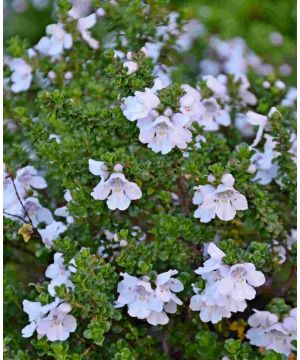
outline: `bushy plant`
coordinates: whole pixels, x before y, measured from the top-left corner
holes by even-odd
[[[94,1],[85,8],[82,2],[71,4],[65,0],[60,0],[55,7],[55,22],[46,28],[46,34],[29,49],[28,42],[17,36],[8,40],[4,72],[4,208],[5,256],[4,283],[5,327],[4,354],[7,359],[192,359],[215,360],[278,359],[295,358],[296,317],[296,141],[295,90],[278,78],[280,63],[274,67],[252,51],[242,39],[225,40],[215,36],[212,25],[207,21],[204,25],[192,16],[196,4],[187,7],[163,0],[139,1]]]

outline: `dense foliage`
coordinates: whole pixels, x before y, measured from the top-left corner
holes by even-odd
[[[61,0],[55,3],[50,2],[41,10],[28,1],[25,13],[14,14],[11,3],[6,4],[7,18],[14,24],[6,34],[7,39],[4,66],[4,261],[4,355],[6,359],[104,359],[127,360],[135,359],[274,360],[295,359],[296,255],[296,118],[294,81],[295,36],[294,1],[223,1],[193,1],[187,5],[179,1],[94,1],[86,8]],[[40,11],[42,22],[28,32],[25,23],[31,23]],[[213,306],[208,301],[216,294],[220,295]],[[263,338],[265,344],[258,344],[256,336]]]

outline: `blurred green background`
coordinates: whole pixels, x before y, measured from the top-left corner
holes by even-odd
[[[168,3],[174,11],[180,10],[185,18],[196,18],[204,24],[209,34],[215,34],[224,39],[229,39],[235,37],[243,37],[250,49],[254,50],[264,61],[274,65],[289,64],[292,68],[292,74],[284,79],[288,84],[296,85],[296,0],[189,0],[173,0]],[[46,25],[55,21],[53,14],[53,10],[56,5],[56,0],[5,0],[4,5],[4,41],[17,35],[21,38],[28,40],[29,46],[33,46],[44,34]],[[284,39],[280,46],[274,46],[270,40],[270,33],[279,32]],[[102,1],[98,1],[99,7]]]

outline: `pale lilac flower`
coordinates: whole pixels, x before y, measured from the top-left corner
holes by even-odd
[[[46,32],[47,36],[41,38],[37,45],[35,45],[35,49],[42,55],[52,57],[54,60],[60,57],[65,49],[70,49],[73,44],[73,40],[71,34],[67,33],[64,28],[63,24],[57,23],[59,24],[51,24],[46,27]]]
[[[65,206],[55,209],[54,214],[55,215],[60,217],[64,217],[66,220],[67,224],[72,224],[74,221],[74,217],[69,214],[69,211],[67,206]],[[66,190],[64,195],[64,199],[69,203],[71,200],[72,202],[72,197],[70,191],[68,190]]]
[[[158,41],[156,42],[149,42],[145,43],[144,47],[146,48],[147,53],[150,58],[152,58],[154,63],[156,63],[160,55],[161,50],[163,46],[163,42],[158,42]]]
[[[135,317],[139,319],[146,319],[149,324],[154,325],[165,325],[169,320],[167,313],[175,313],[178,305],[182,304],[181,300],[173,293],[183,291],[183,285],[179,280],[172,277],[178,273],[176,270],[169,270],[169,271],[158,275],[156,281],[156,289],[153,290],[148,277],[144,277],[141,279],[128,275],[127,273],[121,274],[124,278],[118,285],[117,289],[119,296],[115,304],[115,307],[122,307],[126,305],[128,306],[128,313],[131,317]]]
[[[39,302],[34,302],[26,300],[23,300],[23,311],[27,313],[29,318],[29,325],[25,326],[22,330],[22,336],[26,338],[31,337],[36,329],[40,321],[49,311],[53,309],[57,306],[59,302],[59,301],[58,297],[52,303],[45,305],[43,305]]]
[[[141,280],[135,277],[131,276],[126,273],[120,274],[125,278],[118,285],[117,291],[120,294],[116,302],[116,307],[123,307],[124,305],[128,305],[128,314],[132,317],[136,317],[139,319],[144,319],[148,317],[151,313],[151,311],[155,311],[160,312],[163,308],[163,301],[154,298],[153,290],[150,283],[147,279]]]
[[[146,119],[138,121],[138,126],[140,129],[139,139],[142,143],[147,144],[149,148],[155,152],[160,152],[163,154],[169,153],[174,147],[178,147],[180,149],[184,149],[187,147],[187,143],[192,140],[192,135],[190,131],[187,127],[189,123],[189,118],[181,113],[169,114],[165,112],[164,115],[157,116],[154,120],[150,119]]]
[[[38,199],[34,197],[29,197],[24,200],[23,204],[32,223],[34,227],[36,227],[41,223],[43,222],[50,225],[53,220],[53,217],[51,211],[40,204]],[[27,216],[24,211],[23,216],[26,220]]]
[[[246,114],[242,113],[236,113],[235,117],[234,122],[235,127],[239,130],[244,137],[252,137],[254,134],[254,129],[253,125],[248,122],[247,119],[248,119]]]
[[[23,208],[17,195],[17,192],[22,202],[26,194],[24,187],[19,183],[14,181],[6,172],[4,167],[3,176],[3,205],[4,217],[9,218],[14,220],[18,220],[17,216],[23,216]]]
[[[291,340],[293,340],[297,338],[297,308],[292,308],[288,316],[286,316],[283,320],[283,326],[288,332],[290,334]]]
[[[73,77],[73,73],[71,71],[67,71],[64,75],[64,79],[68,81],[68,80],[72,80]]]
[[[107,199],[106,203],[109,209],[113,210],[117,209],[122,210],[126,210],[129,206],[132,200],[136,200],[141,198],[142,194],[141,190],[137,184],[133,182],[128,181],[122,173],[115,172],[111,174],[109,178],[103,182],[102,181],[96,186],[91,194],[95,200],[103,200]]]
[[[146,118],[150,114],[151,110],[155,109],[159,105],[160,101],[158,97],[156,96],[154,92],[147,88],[146,88],[144,92],[138,91],[134,92],[134,96],[130,96],[124,99],[122,106],[123,114],[128,120],[133,121]]]
[[[297,94],[297,89],[294,87],[290,87],[288,91],[281,103],[282,106],[290,107],[294,107],[296,106]]]
[[[162,89],[167,87],[172,83],[171,74],[174,68],[175,67],[170,67],[163,64],[159,64],[154,67],[153,72],[154,82],[154,86],[150,89],[154,92],[155,92]]]
[[[203,265],[205,266],[199,268],[194,272],[199,275],[203,275],[211,272],[220,268],[222,264],[222,260],[223,258],[226,254],[221,250],[213,243],[211,243],[213,242],[209,243],[207,249],[207,253],[210,257],[210,259],[206,260]]]
[[[292,72],[292,68],[289,64],[285,63],[279,66],[279,68],[280,74],[284,76],[290,76]]]
[[[205,131],[215,131],[219,129],[220,125],[225,126],[230,126],[230,117],[229,113],[226,109],[222,109],[218,103],[215,98],[211,97],[210,98],[204,99],[201,103],[203,107],[202,113],[200,113],[200,117],[198,120],[199,125],[203,127]]]
[[[286,87],[285,83],[280,80],[276,80],[275,83],[275,85],[278,89],[283,90],[286,88]]]
[[[44,178],[40,176],[38,176],[38,173],[36,169],[32,166],[27,166],[23,168],[18,170],[16,176],[16,181],[20,183],[24,188],[27,192],[30,188],[37,189],[43,189],[47,187],[47,184]]]
[[[64,262],[64,258],[62,253],[58,252],[54,254],[54,263],[49,265],[46,270],[45,275],[47,278],[51,279],[51,280],[48,286],[48,291],[51,296],[56,296],[55,288],[56,286],[65,285],[67,289],[71,289],[75,287],[74,286],[72,282],[69,278],[71,274],[71,271],[65,267]]]
[[[219,293],[226,295],[230,295],[235,301],[251,300],[255,298],[256,290],[255,292],[254,287],[258,287],[264,284],[265,280],[264,274],[260,271],[256,271],[255,266],[251,263],[246,263],[242,264],[237,264],[230,267],[226,266],[220,267],[220,273],[223,278],[219,281],[218,288]]]
[[[251,125],[258,126],[258,129],[256,137],[253,142],[251,146],[253,149],[258,144],[262,137],[263,133],[264,130],[268,122],[268,117],[264,115],[259,114],[252,111],[248,111],[246,114],[247,118],[247,120]]]
[[[138,64],[136,62],[129,60],[131,61],[128,61],[124,62],[123,67],[126,68],[127,68],[127,74],[130,75],[134,73],[138,70]]]
[[[257,103],[257,99],[255,95],[249,91],[250,85],[249,81],[245,75],[240,75],[235,77],[235,81],[240,83],[238,91],[239,97],[241,101],[241,105],[244,106],[250,105],[254,105]]]
[[[191,122],[199,120],[200,116],[204,113],[205,110],[204,107],[200,101],[201,97],[201,95],[200,91],[192,87],[187,84],[185,84],[180,87],[185,91],[185,95],[182,96],[179,100],[181,113],[189,117],[191,121]]]
[[[179,279],[173,278],[173,276],[178,274],[178,270],[169,270],[169,271],[162,273],[157,276],[156,283],[156,288],[155,293],[158,299],[162,300],[162,301],[167,303],[172,302],[176,303],[174,304],[182,305],[182,301],[173,293],[181,292],[183,289],[183,285]]]
[[[66,231],[67,227],[61,222],[53,221],[43,229],[38,229],[38,231],[46,248],[50,249],[53,245],[53,243],[60,235],[61,234]]]
[[[248,210],[248,205],[246,197],[233,188],[235,180],[231,174],[225,174],[222,178],[222,183],[216,188],[211,185],[206,185],[197,187],[193,200],[193,204],[199,205],[198,209],[194,212],[194,217],[200,218],[200,221],[206,223],[217,217],[222,220],[227,221],[232,220],[235,216],[238,210]]]
[[[176,43],[176,47],[181,53],[190,49],[194,41],[204,33],[204,27],[198,20],[194,19],[193,19],[183,25],[182,30],[182,31],[177,38]]]
[[[263,83],[263,87],[266,89],[270,88],[271,86],[270,82],[268,81],[264,81]]]
[[[56,308],[52,309],[46,317],[42,318],[39,322],[36,330],[39,336],[46,336],[49,341],[65,341],[69,337],[70,333],[75,331],[77,326],[76,320],[72,315],[68,315],[71,310],[71,306],[67,303],[62,303]]]
[[[271,32],[269,36],[270,41],[272,45],[277,46],[283,45],[282,44],[283,40],[283,36],[278,32]]]
[[[11,90],[12,92],[17,93],[28,90],[31,84],[33,76],[32,75],[32,67],[23,60],[24,59],[18,58],[16,58],[9,62],[9,66],[12,72],[11,79],[12,83]]]
[[[214,305],[207,305],[203,299],[201,295],[193,295],[190,301],[190,309],[193,311],[199,311],[199,315],[200,319],[204,322],[211,322],[215,324],[222,320],[222,318],[229,318],[231,317],[231,313],[226,306],[220,306],[216,304]]]
[[[98,49],[99,47],[99,42],[95,39],[93,38],[89,29],[93,27],[96,23],[97,22],[97,18],[96,13],[93,13],[88,16],[84,17],[78,19],[77,26],[78,29],[81,34],[82,38],[86,41],[89,46],[94,49]]]
[[[89,170],[93,175],[100,176],[101,180],[101,181],[105,181],[109,176],[109,172],[107,167],[103,161],[98,161],[91,159],[89,159]]]
[[[280,244],[277,240],[273,240],[273,246],[272,248],[273,250],[277,255],[279,259],[278,262],[279,265],[283,264],[286,260],[286,250],[284,246],[280,245]]]
[[[253,181],[258,183],[262,185],[267,185],[274,179],[275,179],[278,173],[278,164],[274,160],[280,155],[279,152],[275,151],[276,144],[271,135],[265,134],[266,141],[264,145],[264,152],[259,152],[261,151],[256,150],[255,154],[251,158],[251,163],[256,167],[257,171]]]
[[[296,339],[296,309],[293,309],[288,317],[283,320],[283,322],[279,322],[277,315],[266,311],[253,310],[256,312],[248,318],[248,322],[251,327],[246,333],[246,337],[250,340],[250,344],[260,347],[264,347],[286,355],[287,356],[291,353],[292,349],[291,341]]]
[[[169,318],[166,313],[165,311],[155,312],[157,311],[151,311],[150,315],[147,317],[147,321],[149,324],[154,326],[159,325],[164,325],[168,323],[169,322]]]
[[[68,15],[75,19],[81,18],[82,17],[88,15],[89,12],[91,7],[91,1],[89,0],[72,0],[72,7],[70,11],[69,9]]]
[[[245,299],[252,299],[255,295],[255,291],[251,286],[260,286],[264,281],[264,275],[260,272],[256,271],[254,265],[250,263],[242,264],[238,264],[231,266],[223,264],[223,258],[226,254],[217,247],[213,242],[208,245],[208,252],[210,259],[206,260],[203,267],[199,267],[195,272],[205,280],[205,288],[201,292],[197,287],[193,285],[195,295],[191,297],[190,308],[194,311],[199,311],[200,319],[204,322],[218,323],[223,318],[227,318],[231,317],[232,313],[243,312],[247,306]]]
[[[229,101],[229,97],[227,92],[226,81],[226,77],[221,75],[215,77],[211,75],[207,75],[203,76],[203,80],[205,80],[206,85],[213,93],[213,97],[222,101],[223,102]]]

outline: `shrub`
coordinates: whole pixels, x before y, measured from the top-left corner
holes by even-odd
[[[295,352],[296,322],[295,274],[296,260],[296,143],[295,90],[276,77],[278,70],[253,53],[242,39],[222,40],[211,33],[213,26],[208,22],[206,26],[191,17],[192,7],[178,6],[180,14],[173,12],[175,5],[161,0],[146,1],[94,2],[88,9],[79,9],[63,0],[58,2],[55,24],[47,26],[45,35],[30,49],[26,41],[16,37],[9,40],[5,62],[4,185],[4,217],[5,245],[4,295],[6,336],[4,353],[7,359],[204,359],[284,359]]]

